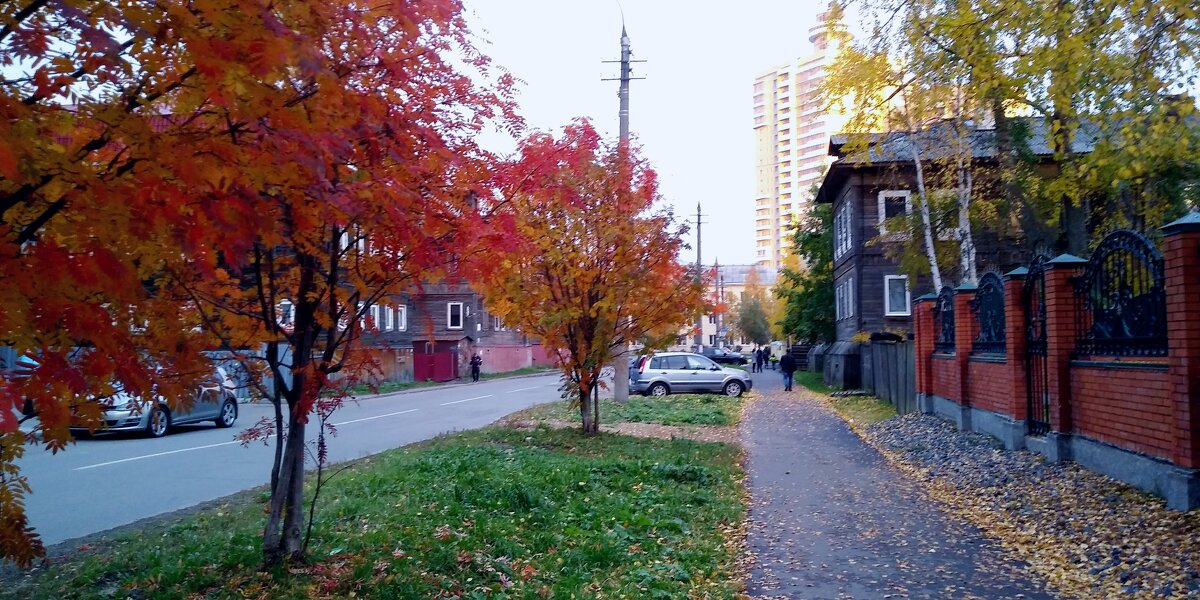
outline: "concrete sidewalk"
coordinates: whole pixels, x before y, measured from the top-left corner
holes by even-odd
[[[835,599],[850,598],[1053,598],[995,543],[983,537],[979,531],[945,514],[871,448],[861,441],[832,410],[797,383],[793,392],[784,392],[777,373],[768,373],[754,381],[759,398],[748,410],[743,422],[743,441],[748,453],[748,483],[752,496],[749,518],[749,550],[756,555],[746,590],[754,597]]]

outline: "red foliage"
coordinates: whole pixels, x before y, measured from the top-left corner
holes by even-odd
[[[456,0],[369,4],[348,0],[277,0],[249,12],[240,0],[198,0],[188,3],[96,3],[84,14],[73,2],[3,3],[0,51],[7,81],[0,96],[0,265],[0,323],[8,345],[41,361],[30,378],[5,383],[0,401],[5,406],[30,397],[37,409],[39,434],[53,451],[67,447],[71,419],[96,425],[100,414],[85,397],[110,391],[115,383],[137,393],[180,399],[210,368],[203,351],[217,347],[256,348],[268,341],[296,348],[314,362],[293,369],[303,383],[287,402],[301,425],[314,410],[333,410],[337,402],[322,404],[322,390],[354,357],[355,326],[361,303],[405,290],[408,282],[438,268],[455,233],[481,223],[463,218],[465,192],[477,188],[488,170],[488,157],[473,143],[476,133],[493,117],[516,123],[506,84],[482,89],[461,66],[488,72],[488,62],[473,49]],[[24,482],[14,464],[29,441],[6,412],[0,419],[0,556],[25,563],[42,551],[23,521]],[[370,239],[378,253],[330,263],[344,230]],[[296,301],[299,320],[285,330],[276,308],[284,298]]]

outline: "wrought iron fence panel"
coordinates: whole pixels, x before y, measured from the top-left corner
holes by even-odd
[[[1001,278],[995,273],[987,273],[980,280],[975,297],[969,302],[979,331],[973,342],[972,353],[1005,353],[1005,320],[1004,287]]]
[[[1047,260],[1045,256],[1039,254],[1030,264],[1023,289],[1022,299],[1025,317],[1025,359],[1027,394],[1027,425],[1029,435],[1044,435],[1050,431],[1050,411],[1047,342],[1045,287],[1045,267]]]
[[[1167,356],[1166,299],[1163,256],[1146,237],[1129,230],[1118,230],[1104,238],[1093,253],[1082,276],[1076,280],[1076,296],[1080,304],[1077,313],[1078,337],[1074,353],[1078,356],[1125,356],[1150,357]]]
[[[946,285],[939,293],[934,306],[934,325],[935,339],[934,348],[935,352],[950,353],[955,351],[954,290]]]

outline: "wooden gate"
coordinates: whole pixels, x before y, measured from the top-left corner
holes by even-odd
[[[1050,431],[1050,410],[1047,347],[1045,289],[1045,272],[1046,256],[1040,255],[1034,259],[1029,268],[1023,291],[1026,342],[1025,361],[1027,380],[1027,412],[1028,434],[1033,435],[1044,435]]]

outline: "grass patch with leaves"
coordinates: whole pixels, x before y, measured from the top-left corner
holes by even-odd
[[[627,403],[617,403],[609,398],[600,400],[600,424],[611,424],[624,422],[651,423],[666,425],[698,425],[721,426],[734,425],[739,421],[743,404],[742,399],[719,395],[708,394],[704,395],[671,395],[663,397],[647,397],[631,395]],[[581,422],[581,416],[578,408],[571,408],[568,400],[538,406],[521,413],[521,417],[536,420],[551,420]]]
[[[893,406],[872,396],[849,396],[839,397],[829,396],[833,390],[823,382],[821,373],[804,371],[795,373],[794,380],[813,392],[827,396],[826,400],[843,418],[858,426],[868,426],[898,416]]]
[[[733,598],[742,585],[736,574],[736,550],[726,537],[743,519],[738,448],[726,445],[679,440],[654,440],[607,434],[586,437],[575,431],[540,427],[531,431],[492,428],[452,435],[366,459],[331,480],[323,491],[308,564],[265,572],[259,570],[263,505],[255,500],[201,512],[160,530],[123,535],[4,586],[0,598],[126,597],[285,598],[359,597],[382,598],[566,598],[570,597]]]
[[[829,397],[828,401],[839,414],[853,425],[860,426],[869,426],[897,416],[896,412],[893,406],[872,396],[846,396],[844,397]]]
[[[819,372],[805,371],[797,371],[793,377],[793,381],[814,392],[822,394],[828,394],[834,390],[823,382],[823,374]]]

